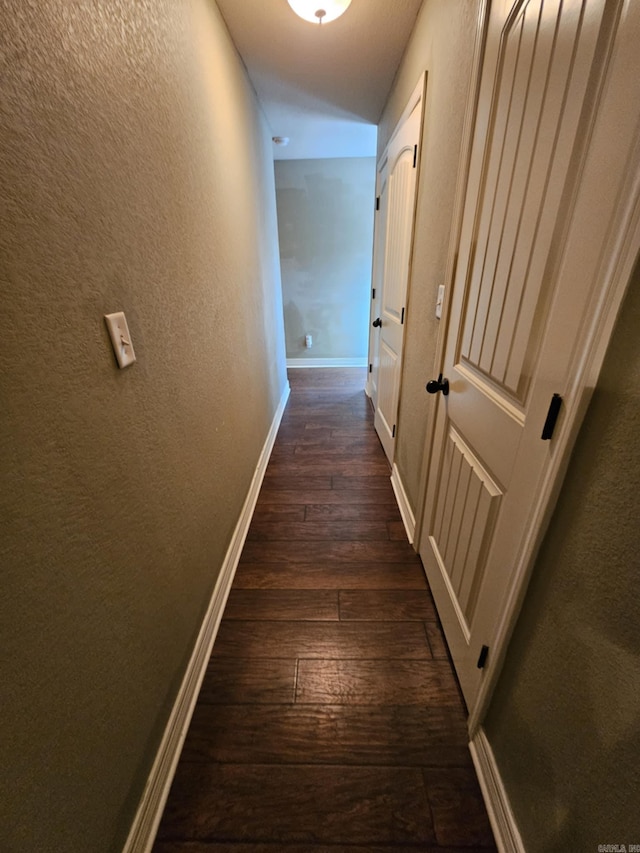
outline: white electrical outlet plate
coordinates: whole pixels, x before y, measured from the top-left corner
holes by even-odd
[[[442,311],[442,307],[444,298],[445,286],[441,284],[438,288],[435,315],[437,319],[441,319]]]
[[[136,358],[124,311],[105,315],[105,319],[119,367],[123,368],[136,361]]]

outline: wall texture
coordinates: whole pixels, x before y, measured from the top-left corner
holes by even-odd
[[[7,851],[117,851],[122,847],[285,382],[284,358],[271,142],[243,68],[214,4],[201,0],[49,0],[45,3],[0,0],[0,127],[0,289],[0,418],[1,712],[0,846]],[[138,361],[122,372],[117,369],[102,316],[117,309],[126,311]]]
[[[640,481],[640,269],[638,264],[570,463],[560,498],[535,566],[525,601],[485,726],[528,853],[574,850],[596,850],[598,844],[640,844],[640,813],[638,809],[640,737],[640,633],[638,629],[638,602],[640,598],[640,529],[638,525]]]
[[[460,155],[461,140],[471,73],[479,0],[425,0],[382,117],[379,129],[379,156],[383,151],[422,72],[427,70],[427,89],[417,202],[415,239],[409,288],[395,463],[414,511],[421,497],[419,487],[427,424],[435,401],[425,393],[425,385],[432,375],[439,324],[434,315],[438,285],[444,284]]]
[[[291,358],[367,358],[375,189],[375,158],[338,158],[321,160],[276,161],[275,171],[287,356]],[[313,349],[305,349],[305,334],[312,334]]]

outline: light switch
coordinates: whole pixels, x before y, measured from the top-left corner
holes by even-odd
[[[107,325],[116,357],[120,368],[124,368],[134,362],[136,359],[125,315],[122,311],[105,315],[105,321]]]
[[[442,308],[444,297],[445,286],[441,284],[438,288],[435,315],[437,319],[441,319],[442,312]]]

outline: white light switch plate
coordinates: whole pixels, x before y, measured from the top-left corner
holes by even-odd
[[[109,332],[116,357],[120,368],[124,368],[132,363],[136,360],[135,354],[125,315],[122,311],[105,315],[105,319]]]
[[[437,319],[441,319],[443,301],[444,297],[445,286],[441,284],[438,288],[435,315]]]

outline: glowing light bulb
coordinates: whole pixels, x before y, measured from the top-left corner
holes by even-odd
[[[296,14],[305,20],[319,25],[331,22],[339,17],[346,11],[352,0],[287,0],[290,6]]]

